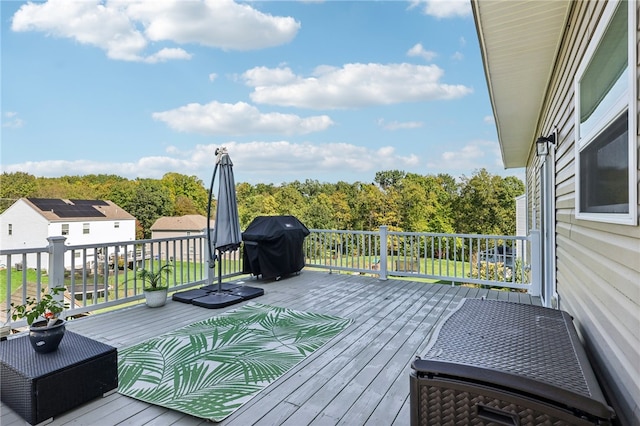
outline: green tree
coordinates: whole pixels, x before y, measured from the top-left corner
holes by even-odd
[[[404,179],[402,185],[401,197],[402,201],[401,205],[402,215],[402,227],[405,231],[414,232],[424,232],[428,231],[428,221],[430,216],[434,214],[434,207],[431,205],[432,201],[428,197],[427,183],[425,177],[415,174],[408,174]]]
[[[352,219],[351,209],[349,205],[348,199],[348,195],[340,191],[337,191],[329,196],[329,201],[331,205],[333,213],[334,219],[334,223],[337,229],[350,229],[350,226]]]
[[[195,176],[189,176],[177,173],[167,173],[161,178],[161,183],[166,187],[173,202],[176,207],[180,206],[180,212],[175,212],[176,215],[190,214],[199,214],[206,215],[208,199],[208,191],[204,186],[203,182]]]
[[[359,192],[357,196],[355,209],[356,211],[354,223],[357,230],[376,230],[382,225],[387,225],[385,215],[385,200],[384,196],[378,187],[373,184],[361,184]]]
[[[303,223],[309,228],[322,229],[336,229],[334,218],[334,213],[329,196],[323,193],[320,193],[310,199],[309,207],[307,214]]]
[[[394,170],[389,171],[382,171],[376,172],[374,181],[384,190],[386,190],[391,187],[399,188],[403,181],[406,175],[404,171]]]
[[[268,216],[277,215],[278,208],[276,199],[273,195],[257,193],[244,200],[238,207],[240,224],[242,229],[244,229],[258,216]]]
[[[515,197],[524,193],[524,185],[516,178],[503,178],[496,175],[492,175],[485,169],[480,169],[471,178],[463,177],[460,186],[460,194],[453,204],[453,215],[457,232],[462,233],[492,234],[496,235],[511,234],[515,233]]]
[[[33,196],[37,189],[37,179],[31,174],[20,172],[9,173],[3,172],[0,176],[0,212],[4,211],[20,198]]]
[[[135,181],[133,193],[128,195],[132,197],[124,200],[119,205],[136,218],[142,227],[143,238],[151,238],[151,233],[150,228],[157,219],[163,216],[171,216],[174,210],[174,206],[167,192],[165,187],[160,181],[151,179],[139,179]]]
[[[300,219],[301,219],[305,216],[307,208],[307,204],[303,196],[296,188],[296,187],[290,184],[284,184],[277,189],[274,195],[276,203],[276,213],[279,215],[292,215]]]

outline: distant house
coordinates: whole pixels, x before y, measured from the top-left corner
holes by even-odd
[[[111,201],[101,200],[79,200],[28,198],[21,198],[0,215],[0,248],[4,250],[46,247],[48,244],[47,237],[62,236],[66,238],[65,245],[73,246],[77,245],[107,243],[135,240],[136,218]],[[22,265],[24,261],[21,255],[13,255],[10,260],[5,256],[0,257],[0,263],[10,266]],[[65,254],[65,266],[71,266],[71,252]],[[26,259],[28,265],[36,265],[35,254]],[[40,262],[47,269],[48,255],[43,254]],[[82,254],[77,251],[76,256]]]
[[[207,218],[202,215],[186,215],[177,217],[160,217],[151,227],[152,239],[163,239],[175,237],[181,237],[197,235],[205,235],[208,224]],[[163,258],[168,258],[173,259],[179,253],[177,257],[190,260],[197,261],[204,255],[199,245],[195,244],[187,246],[183,244],[179,247],[175,247],[169,243],[166,251],[159,255]]]

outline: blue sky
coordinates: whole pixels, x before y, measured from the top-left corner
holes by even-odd
[[[372,181],[377,171],[397,169],[422,174],[448,173],[457,178],[483,168],[500,175],[522,175],[522,169],[503,170],[469,1],[281,1],[181,0],[145,1],[113,0],[51,0],[44,2],[1,1],[2,23],[1,168],[3,172],[23,171],[38,176],[99,174],[159,178],[168,171],[197,176],[207,184],[211,179],[216,147],[227,146],[238,182],[279,184],[296,180],[316,179],[322,182]]]

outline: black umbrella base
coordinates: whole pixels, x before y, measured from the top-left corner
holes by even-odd
[[[233,295],[227,292],[212,292],[208,294],[208,295],[194,299],[191,302],[193,305],[203,307],[210,309],[216,309],[226,307],[238,303],[242,302],[244,300],[242,297]]]
[[[224,291],[229,290],[236,289],[234,288],[240,287],[240,285],[231,283],[223,283],[219,284],[213,284],[201,287],[200,289],[203,290],[210,292],[213,291],[217,291],[220,289]]]
[[[264,295],[264,289],[260,288],[245,286],[239,286],[236,288],[231,290],[230,293],[236,296],[240,297],[244,300],[248,300]]]
[[[186,303],[191,303],[192,300],[198,298],[203,297],[209,294],[209,291],[202,289],[191,289],[193,290],[188,290],[180,292],[174,293],[172,296],[172,300],[181,302]]]
[[[216,309],[225,307],[264,295],[264,290],[260,288],[239,285],[227,283],[222,283],[222,291],[218,291],[218,285],[210,285],[197,289],[188,290],[181,292],[173,293],[172,300],[184,303],[189,303],[194,305],[211,309]]]

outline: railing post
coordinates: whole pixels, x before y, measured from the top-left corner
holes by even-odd
[[[380,261],[379,278],[382,280],[387,280],[387,246],[388,226],[380,226]]]
[[[540,231],[536,229],[530,231],[529,235],[529,239],[531,246],[530,257],[531,285],[530,294],[535,297],[541,296],[542,278],[543,277],[542,270],[542,259],[540,235]]]
[[[66,237],[62,236],[53,236],[47,238],[49,244],[48,248],[49,256],[48,274],[49,278],[48,287],[48,293],[50,293],[52,288],[65,287],[64,278],[65,268],[64,261],[65,247],[64,242],[66,241]],[[58,293],[53,295],[53,298],[61,302],[64,302],[64,294]]]

